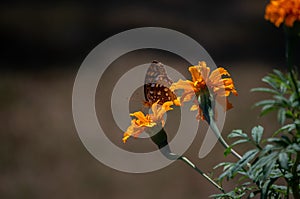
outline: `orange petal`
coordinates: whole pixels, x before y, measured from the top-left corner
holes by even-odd
[[[200,64],[198,65],[200,73],[202,77],[202,78],[205,82],[206,84],[209,80],[210,68],[208,67],[207,66],[205,62],[203,61],[198,63]]]
[[[191,74],[193,83],[194,82],[203,80],[202,79],[202,78],[199,70],[197,66],[192,66],[190,68],[189,66],[189,71]]]
[[[199,109],[199,105],[195,104],[191,106],[193,107],[190,108],[191,111],[195,111]]]
[[[130,114],[130,116],[134,116],[143,123],[145,123],[149,122],[147,118],[146,117],[143,112],[139,111],[137,112],[133,112],[135,113]]]
[[[216,69],[211,73],[211,74],[209,78],[211,81],[216,82],[220,80],[223,74],[224,75],[230,76],[230,75],[227,70],[221,67]]]

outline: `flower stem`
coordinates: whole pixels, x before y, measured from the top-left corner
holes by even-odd
[[[170,148],[167,140],[167,136],[166,131],[162,128],[157,134],[151,137],[152,141],[157,145],[160,151],[167,159],[172,160],[181,160],[191,167],[192,168],[201,175],[213,185],[217,188],[222,192],[225,193],[222,187],[220,186],[206,174],[197,167],[187,158],[183,156],[180,156],[172,152]]]
[[[295,76],[296,70],[295,72],[294,65],[294,52],[295,44],[298,38],[296,37],[298,37],[294,32],[293,28],[291,28],[284,26],[285,29],[286,45],[285,53],[286,61],[288,68],[290,76],[298,101],[300,102],[300,96],[297,82]]]
[[[300,152],[297,152],[296,159],[292,169],[293,178],[293,182],[291,182],[291,186],[293,193],[294,198],[300,198],[300,189],[299,191],[300,178],[297,173],[297,167],[299,166],[300,162]]]
[[[160,150],[163,155],[170,160],[181,160],[191,167],[192,168],[207,180],[214,186],[219,189],[222,193],[225,193],[224,189],[213,180],[199,168],[194,164],[187,158],[183,156],[180,156],[176,154],[172,153],[169,147],[169,145],[167,145],[162,148],[160,148]]]
[[[223,193],[225,193],[224,189],[213,180],[206,174],[202,171],[194,164],[187,158],[183,156],[181,156],[177,159],[180,160],[181,160],[185,163],[192,168],[201,175],[213,185],[217,188]]]
[[[205,92],[204,90],[198,97],[198,100],[199,106],[203,113],[203,115],[205,119],[214,133],[216,137],[217,137],[219,142],[223,145],[225,149],[229,148],[229,146],[222,136],[221,135],[220,131],[215,122],[214,115],[214,107],[212,102],[213,97],[209,94],[209,92],[207,88]],[[239,159],[243,158],[237,152],[232,149],[230,151],[233,155]]]
[[[210,125],[210,127],[215,134],[218,139],[219,142],[223,145],[225,149],[229,148],[229,145],[228,144],[221,135],[221,134],[213,118],[211,117],[209,125]],[[236,158],[241,159],[242,159],[242,156],[234,150],[232,149],[231,148],[231,152]]]

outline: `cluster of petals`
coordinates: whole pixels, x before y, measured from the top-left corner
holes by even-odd
[[[265,19],[270,21],[278,27],[283,23],[287,26],[289,27],[293,27],[295,21],[300,21],[300,0],[271,0],[269,4],[266,6],[265,15]]]
[[[189,101],[200,95],[204,92],[211,91],[216,101],[217,101],[223,106],[225,110],[230,110],[233,106],[229,102],[227,98],[231,93],[237,96],[237,92],[234,85],[232,78],[230,78],[230,75],[226,69],[220,67],[216,69],[211,72],[211,70],[204,61],[198,63],[198,65],[189,67],[190,72],[193,80],[180,80],[172,85],[170,89],[173,91],[178,90],[183,90],[181,98],[181,102]],[[202,112],[199,108],[199,106],[196,102],[191,108],[192,111],[196,110],[200,111],[198,117],[202,118]]]
[[[162,125],[162,127],[164,126],[165,122],[163,117],[166,112],[173,109],[174,108],[170,107],[174,103],[171,101],[166,102],[162,105],[157,104],[160,101],[156,101],[151,107],[152,113],[150,114],[146,114],[146,115],[142,112],[141,111],[135,112],[129,115],[134,117],[136,118],[132,119],[131,124],[127,129],[127,130],[123,135],[123,142],[125,143],[130,136],[137,137],[148,128],[151,128],[157,125]]]

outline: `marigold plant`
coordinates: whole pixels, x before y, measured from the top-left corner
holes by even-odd
[[[159,81],[166,80],[169,84],[167,88],[165,84],[160,85],[152,82],[147,84],[149,93],[145,93],[151,102],[151,113],[146,115],[140,111],[130,114],[134,117],[123,137],[124,144],[130,136],[137,137],[144,131],[150,135],[152,140],[158,147],[166,158],[174,160],[180,160],[184,162],[201,175],[221,192],[210,197],[217,198],[231,198],[235,199],[259,197],[263,199],[272,198],[300,198],[300,83],[293,58],[295,40],[299,38],[300,32],[294,25],[300,21],[300,0],[271,0],[266,7],[265,19],[270,21],[278,27],[282,25],[285,29],[286,39],[286,47],[287,73],[275,70],[261,80],[268,85],[265,87],[252,89],[252,91],[271,94],[271,98],[256,103],[255,107],[261,107],[261,116],[277,110],[278,123],[282,126],[272,133],[272,137],[262,139],[265,132],[263,126],[255,126],[249,134],[240,129],[233,130],[227,137],[236,141],[229,145],[222,136],[216,124],[215,109],[217,103],[224,107],[224,111],[231,109],[232,105],[228,100],[229,94],[238,95],[232,78],[227,70],[221,67],[212,70],[203,60],[196,65],[188,67],[191,76],[190,80],[180,80],[171,84],[171,80],[167,78],[161,63],[154,60],[153,64],[159,64],[159,70],[150,71],[150,74],[154,74],[158,71],[163,71],[165,75],[158,75]],[[209,126],[225,149],[224,155],[232,154],[237,158],[237,162],[222,162],[215,167],[215,169],[222,167],[223,171],[215,180],[203,172],[193,163],[185,157],[174,154],[168,146],[167,134],[164,128],[165,122],[163,117],[166,112],[172,110],[171,105],[183,106],[186,102],[193,100],[191,111],[198,110],[197,118],[206,121]],[[234,178],[240,179],[232,190],[223,190],[224,179],[230,180]],[[250,150],[241,155],[234,150],[236,146],[245,143],[252,145]],[[162,98],[164,102],[158,99]]]

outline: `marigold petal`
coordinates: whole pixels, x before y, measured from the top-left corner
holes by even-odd
[[[206,62],[202,61],[198,63],[200,64],[198,65],[200,73],[202,77],[202,78],[206,84],[207,84],[207,83],[209,80],[210,69],[211,68],[207,67]]]
[[[194,91],[193,84],[194,86],[194,82],[193,82],[189,80],[183,80],[181,79],[177,82],[173,83],[170,87],[170,89],[171,91],[180,90],[182,89],[186,91]]]
[[[191,106],[193,107],[190,108],[191,111],[195,111],[199,109],[199,105],[195,104]]]
[[[230,75],[227,70],[221,67],[220,67],[216,69],[215,69],[211,74],[209,78],[211,79],[209,80],[215,81],[219,81],[221,79],[222,75],[225,75],[230,76]]]
[[[181,106],[180,97],[176,97],[178,98],[173,101],[174,105],[179,106]]]
[[[135,119],[131,121],[131,125],[128,127],[126,131],[123,135],[123,139],[122,139],[124,143],[125,143],[130,136],[137,137],[145,130],[145,127],[141,126],[139,126],[136,124],[136,120]]]
[[[144,123],[148,122],[146,117],[143,112],[139,111],[137,112],[131,113],[130,116],[134,116],[135,117],[139,120]]]
[[[194,82],[203,80],[202,79],[201,74],[200,75],[199,68],[196,66],[190,66],[189,69],[188,69],[191,74],[192,78],[193,83]]]
[[[162,105],[162,108],[166,111],[173,110],[173,108],[169,106],[172,106],[173,104],[173,102],[172,101],[168,101],[166,102]]]

